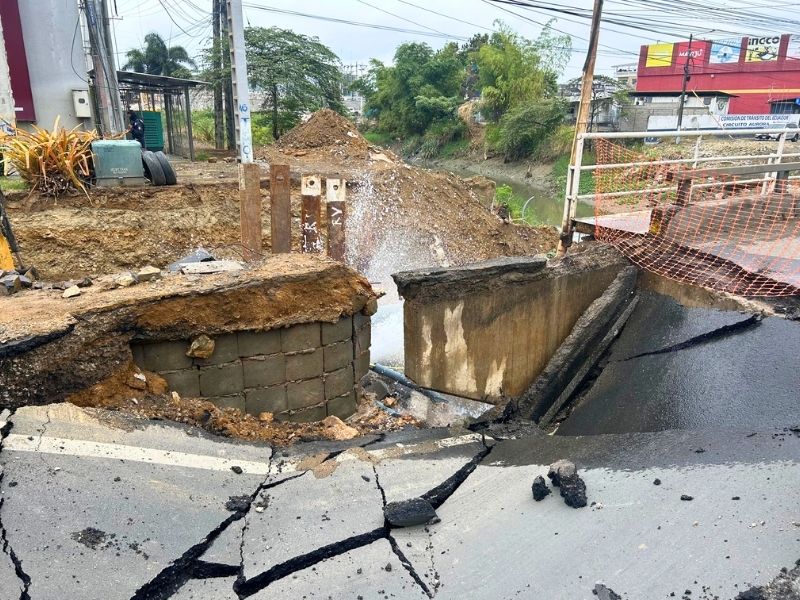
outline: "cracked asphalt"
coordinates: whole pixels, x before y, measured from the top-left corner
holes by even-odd
[[[652,320],[647,303],[612,348],[608,365],[557,436],[517,424],[494,425],[479,433],[443,429],[392,433],[344,442],[316,442],[283,449],[219,438],[176,424],[137,420],[122,414],[59,404],[0,413],[0,600],[311,599],[544,599],[593,600],[597,598],[710,600],[736,598],[754,586],[767,586],[749,600],[800,600],[800,440],[795,355],[787,358],[794,337],[767,355],[774,395],[747,414],[718,412],[714,384],[736,367],[734,347],[747,335],[757,344],[777,339],[771,328],[785,324],[745,323],[746,315],[690,313],[660,324]],[[627,395],[614,398],[602,376],[614,373],[634,385],[646,379],[659,362],[725,360],[696,398],[713,417],[685,421],[651,420],[649,396],[634,406]],[[532,500],[531,482],[561,457],[574,461],[587,487],[589,506],[573,510],[555,492],[540,502]],[[392,527],[383,516],[387,503],[422,497],[435,508],[440,521],[409,528]],[[646,325],[653,334],[646,340],[636,334]],[[614,419],[591,418],[593,413],[615,415]],[[685,380],[699,382],[687,367]],[[738,350],[743,360],[753,360],[751,353]],[[760,385],[765,381],[751,374],[748,380]]]

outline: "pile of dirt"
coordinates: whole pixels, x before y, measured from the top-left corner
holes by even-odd
[[[362,153],[368,150],[369,144],[350,121],[330,109],[325,108],[315,113],[305,122],[299,125],[280,138],[278,146],[284,149],[309,149],[335,146],[344,147],[356,153]]]
[[[197,427],[216,435],[252,441],[266,442],[278,446],[286,446],[301,441],[349,439],[353,434],[365,435],[419,426],[417,422],[409,416],[393,417],[377,408],[367,396],[361,396],[357,413],[345,423],[332,416],[320,422],[298,423],[274,421],[272,413],[262,413],[257,416],[246,414],[235,408],[221,408],[206,400],[180,397],[177,393],[168,394],[166,382],[156,374],[141,370],[130,362],[101,382],[68,397],[66,401],[81,407],[122,411],[144,419],[173,421]]]

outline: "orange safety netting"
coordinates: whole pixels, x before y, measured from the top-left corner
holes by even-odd
[[[622,165],[594,170],[595,208],[595,237],[616,247],[638,266],[668,278],[720,291],[746,296],[784,296],[800,294],[800,181],[765,178],[765,173],[737,173],[729,164],[705,164],[693,169],[691,162],[679,164],[658,164],[648,156],[603,139],[597,139],[595,147],[598,165]]]

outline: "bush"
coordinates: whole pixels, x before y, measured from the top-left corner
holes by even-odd
[[[543,162],[551,162],[571,153],[572,145],[575,132],[575,127],[570,125],[562,124],[556,128],[554,132],[546,138],[536,151],[536,158]]]
[[[518,105],[504,115],[496,128],[491,128],[487,133],[487,141],[509,161],[522,159],[534,153],[557,128],[563,120],[564,109],[561,101],[551,100],[545,100],[538,102],[531,102]]]
[[[387,146],[391,145],[392,141],[392,137],[386,133],[375,131],[368,131],[363,133],[364,138],[370,143],[374,145],[381,146]]]
[[[431,158],[440,154],[445,146],[464,138],[467,131],[467,127],[462,120],[453,118],[436,122],[426,131],[422,138],[422,142],[419,149],[420,156],[425,159]]]
[[[523,216],[523,209],[528,199],[515,194],[511,186],[505,184],[496,188],[494,202],[495,205],[505,205],[512,220],[518,221],[522,220],[529,225],[534,226],[543,226],[543,224],[536,219],[529,208]]]
[[[558,158],[553,165],[551,173],[554,187],[560,191],[565,190],[569,168],[570,158],[570,152],[567,153]],[[595,192],[594,178],[590,173],[584,172],[581,176],[581,180],[579,194],[587,194]],[[582,164],[595,164],[595,156],[593,151],[584,151]]]

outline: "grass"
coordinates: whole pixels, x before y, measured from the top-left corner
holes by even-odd
[[[383,133],[375,131],[368,131],[363,133],[365,138],[369,143],[374,145],[387,147],[391,145],[393,140],[389,134]]]
[[[495,196],[495,204],[505,204],[508,208],[512,220],[525,222],[528,225],[536,227],[545,225],[535,218],[532,211],[528,210],[524,219],[522,212],[527,199],[514,193],[512,189],[509,185],[501,185],[496,189]]]
[[[29,188],[28,184],[24,180],[16,178],[12,178],[4,177],[0,176],[0,188],[3,192],[24,191],[28,190]]]
[[[443,146],[439,152],[439,156],[443,158],[451,158],[464,156],[468,154],[470,145],[470,140],[466,139],[460,139],[449,142]]]
[[[554,162],[551,173],[553,177],[554,185],[557,189],[562,190],[566,189],[567,176],[569,167],[570,159],[569,153],[560,157]],[[595,189],[594,178],[588,173],[582,173],[579,194],[589,194],[594,193]],[[593,151],[584,152],[582,164],[595,164],[596,160],[595,155]]]

